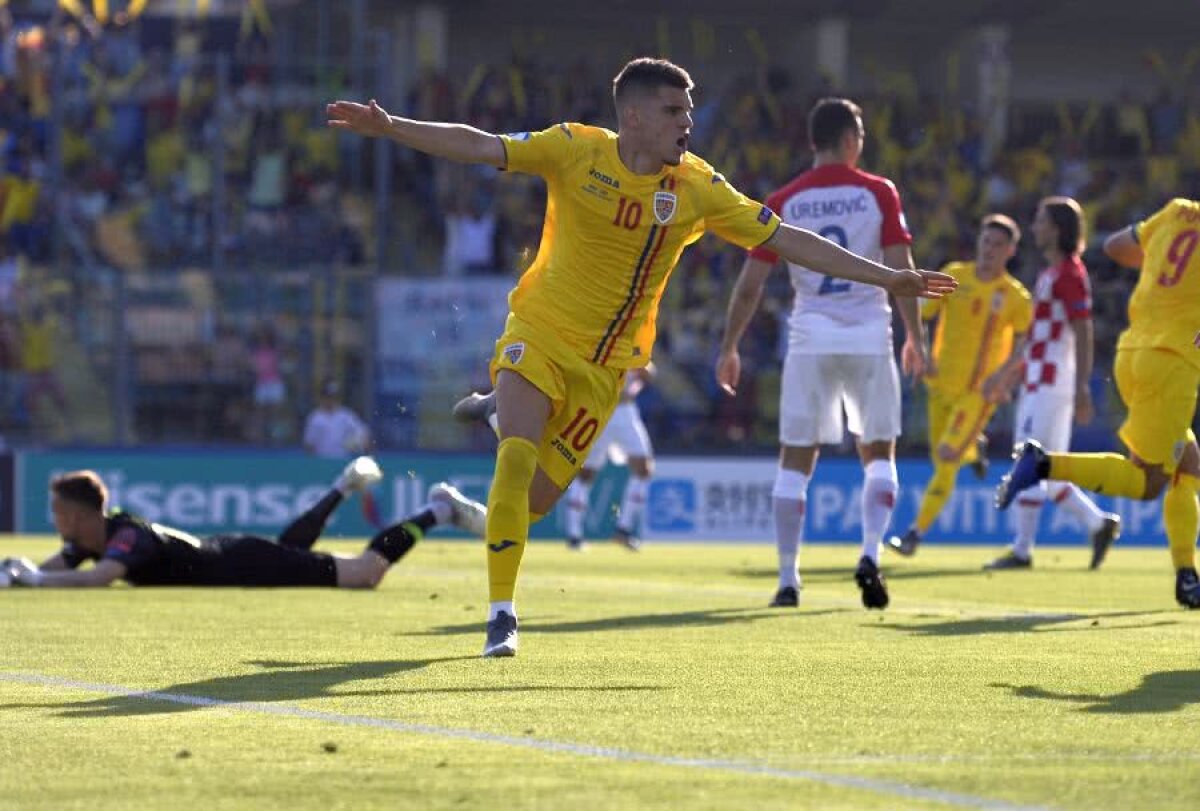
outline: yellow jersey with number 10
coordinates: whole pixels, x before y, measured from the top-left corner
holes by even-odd
[[[980,390],[983,382],[1007,360],[1012,349],[1014,336],[1029,331],[1033,313],[1032,297],[1022,284],[1006,272],[987,282],[977,278],[975,262],[954,262],[942,268],[942,272],[953,276],[960,284],[954,294],[945,298],[925,301],[921,315],[926,319],[940,317],[932,351],[937,373],[926,379],[927,386],[944,394],[953,395]]]
[[[1194,348],[1193,341],[1200,328],[1200,202],[1176,198],[1149,218],[1135,225],[1132,232],[1143,248],[1144,259],[1138,281],[1129,303],[1129,327],[1119,338],[1118,349],[1156,348],[1173,351],[1195,366],[1200,367],[1200,349]]]
[[[709,231],[747,250],[772,237],[781,222],[769,208],[742,195],[700,158],[686,152],[678,166],[664,165],[656,175],[635,175],[626,168],[618,156],[616,133],[597,127],[565,122],[540,132],[501,136],[508,170],[539,175],[547,181],[548,199],[539,253],[510,296],[511,315],[561,341],[593,363],[620,368],[642,367],[649,361],[655,337],[657,310],[666,284],[684,248]]]

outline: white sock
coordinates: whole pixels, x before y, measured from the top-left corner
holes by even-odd
[[[582,540],[584,535],[584,525],[589,503],[591,484],[576,478],[569,487],[567,493],[566,522],[566,533],[568,538]]]
[[[489,616],[489,621],[494,620],[501,611],[505,612],[515,618],[516,614],[513,601],[496,601],[490,603]]]
[[[423,509],[427,509],[432,512],[438,525],[446,524],[450,522],[453,516],[453,508],[449,503],[438,500],[434,500],[425,505]]]
[[[627,481],[620,507],[617,524],[619,529],[631,535],[636,533],[645,501],[650,479],[631,475]]]
[[[866,465],[864,471],[864,483],[862,491],[862,545],[860,555],[868,557],[878,565],[884,533],[890,524],[895,505],[898,488],[898,476],[894,460],[873,460]]]
[[[1048,494],[1055,504],[1064,508],[1083,523],[1091,534],[1102,528],[1106,514],[1074,484],[1059,482],[1049,482],[1048,487]]]
[[[1036,538],[1041,513],[1045,498],[1044,483],[1023,492],[1018,496],[1016,505],[1017,515],[1017,533],[1012,548],[1014,553],[1023,558],[1031,557]]]
[[[778,468],[773,493],[773,500],[779,569],[779,587],[799,587],[799,580],[797,563],[799,548],[802,540],[805,516],[808,476],[800,472]]]
[[[498,417],[495,411],[486,418],[487,423],[492,429],[495,434],[499,437]]]

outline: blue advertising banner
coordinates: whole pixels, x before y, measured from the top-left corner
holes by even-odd
[[[327,490],[342,464],[292,452],[104,452],[22,453],[16,459],[15,528],[17,532],[52,533],[46,484],[54,474],[85,467],[97,470],[110,488],[112,504],[197,534],[237,530],[272,535]],[[676,457],[660,459],[648,493],[641,533],[647,540],[769,542],[774,540],[771,496],[776,464],[771,458]],[[420,508],[431,484],[447,479],[472,497],[484,501],[494,462],[489,455],[415,454],[380,454],[386,479],[372,491],[383,523],[393,522]],[[860,538],[862,469],[856,460],[824,459],[809,487],[806,535],[810,540],[857,542]],[[1014,513],[999,514],[992,505],[993,489],[1005,465],[997,463],[987,481],[976,481],[969,471],[961,472],[957,489],[928,536],[931,541],[1001,545],[1012,540]],[[590,539],[610,538],[626,475],[625,468],[608,466],[595,482],[585,528]],[[1099,498],[1102,507],[1118,512],[1125,522],[1121,544],[1164,544],[1160,503]],[[899,461],[900,488],[892,529],[903,530],[915,516],[931,467],[926,461]],[[1050,505],[1044,508],[1038,542],[1046,544],[1080,544],[1087,539],[1082,522],[1063,508]],[[337,512],[326,537],[364,537],[376,531],[353,499]],[[532,537],[562,539],[562,501],[556,515],[534,526]]]
[[[705,541],[774,541],[772,495],[776,469],[775,459],[661,458],[648,493],[643,527],[646,539]],[[932,541],[1000,545],[1011,542],[1015,526],[1015,509],[1001,514],[993,506],[994,488],[1007,468],[1007,460],[995,460],[988,478],[979,482],[968,469],[960,472],[957,487],[927,537]],[[861,541],[861,498],[863,471],[856,459],[822,459],[808,489],[806,538],[816,541]],[[1122,544],[1165,544],[1160,501],[1146,502],[1097,497],[1100,506],[1123,516]],[[900,487],[891,531],[904,531],[914,519],[933,466],[925,460],[899,460]],[[1048,502],[1042,513],[1037,542],[1047,544],[1080,544],[1088,538],[1083,522],[1065,509]]]
[[[84,467],[97,470],[110,490],[110,504],[197,534],[237,531],[273,535],[326,492],[344,464],[295,452],[189,452],[27,452],[18,457],[17,532],[52,533],[47,486],[52,475]],[[401,518],[423,505],[430,484],[449,478],[474,498],[483,498],[492,473],[493,459],[482,456],[385,454],[378,457],[386,477],[372,492],[379,518],[386,524]],[[366,537],[377,531],[352,498],[335,513],[325,537]]]

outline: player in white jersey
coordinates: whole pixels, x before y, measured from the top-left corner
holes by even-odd
[[[614,540],[631,550],[639,549],[638,528],[654,466],[653,449],[636,401],[637,396],[653,378],[654,368],[652,363],[641,369],[632,369],[627,372],[620,400],[608,423],[594,443],[591,451],[579,473],[568,489],[566,514],[567,546],[575,551],[583,549],[584,527],[593,483],[598,472],[609,459],[627,462],[629,471],[618,514]]]
[[[855,576],[867,608],[884,608],[889,598],[878,564],[883,535],[889,525],[898,487],[894,453],[901,426],[899,377],[893,354],[891,309],[886,292],[832,278],[797,265],[789,265],[795,296],[781,386],[780,427],[781,455],[773,494],[779,565],[779,584],[771,606],[797,606],[800,585],[796,561],[803,531],[807,487],[816,465],[819,445],[841,443],[846,426],[856,437],[865,472],[862,493],[862,550]],[[817,232],[861,256],[895,268],[912,268],[911,241],[896,188],[889,180],[857,169],[865,138],[860,108],[849,100],[832,98],[819,101],[808,116],[809,139],[815,154],[814,165],[768,198],[767,203],[785,222]],[[717,382],[733,395],[741,371],[737,345],[756,310],[766,278],[779,257],[766,248],[751,252],[737,281],[729,304],[724,337],[716,367]],[[905,373],[922,375],[928,358],[916,299],[903,298],[896,300],[908,334],[901,354]]]
[[[1018,446],[1030,439],[1037,440],[1047,451],[1068,452],[1073,421],[1084,425],[1095,416],[1089,386],[1093,360],[1093,329],[1089,276],[1080,256],[1086,225],[1082,208],[1070,197],[1047,197],[1039,203],[1031,229],[1037,247],[1049,264],[1038,275],[1034,288],[1034,317],[1025,351],[1025,373],[1016,414],[1014,439]],[[1032,567],[1032,553],[1043,504],[1047,498],[1064,507],[1087,527],[1093,547],[1091,568],[1097,568],[1120,531],[1119,515],[1105,513],[1073,483],[1046,482],[1022,492],[1017,500],[1017,535],[1010,550],[984,567],[990,569],[1019,569]]]

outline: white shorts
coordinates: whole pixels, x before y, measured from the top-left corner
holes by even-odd
[[[864,442],[893,440],[901,433],[901,399],[899,375],[895,361],[891,355],[807,354],[788,352],[784,360],[780,398],[780,440],[782,445],[803,447],[842,443],[846,428]]]
[[[1028,439],[1035,439],[1049,452],[1065,452],[1069,450],[1074,412],[1074,395],[1054,392],[1022,393],[1016,409],[1016,423],[1014,427],[1014,442],[1018,444]]]
[[[600,469],[611,458],[618,463],[622,463],[629,457],[653,458],[653,451],[650,440],[636,403],[623,400],[615,409],[608,423],[595,441],[583,468],[594,471]]]

